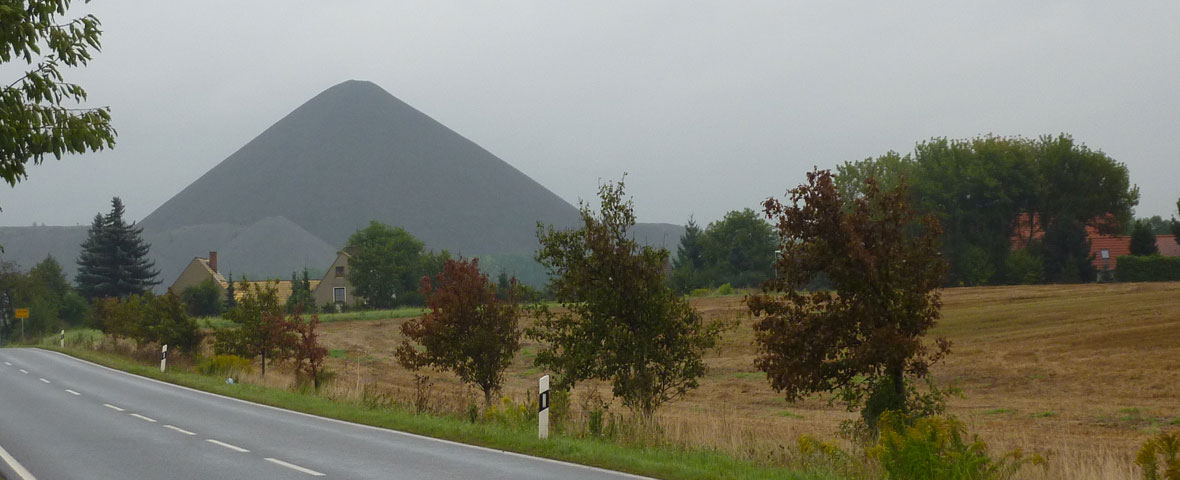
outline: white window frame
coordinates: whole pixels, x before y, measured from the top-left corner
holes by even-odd
[[[1101,249],[1101,258],[1105,260],[1106,259],[1110,259],[1110,253],[1109,249]]]

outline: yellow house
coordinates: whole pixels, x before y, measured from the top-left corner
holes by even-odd
[[[217,252],[210,252],[208,258],[195,257],[169,288],[172,292],[179,294],[188,288],[198,285],[207,280],[213,280],[218,287],[223,299],[228,291],[228,281],[218,272]],[[262,288],[271,287],[275,288],[278,302],[283,305],[291,295],[293,286],[291,280],[270,280],[268,281],[250,281],[245,283]],[[240,281],[235,281],[235,299],[240,299],[245,293]],[[318,296],[314,296],[317,306],[331,301],[332,290],[328,288],[327,299],[321,300]],[[313,293],[318,291],[320,280],[309,280],[310,286]],[[345,285],[341,287],[351,291],[351,285]],[[329,274],[325,279],[331,277],[332,269],[330,269]],[[335,265],[341,261],[338,255]],[[343,265],[347,265],[346,259]]]
[[[313,283],[312,290],[312,296],[317,305],[335,304],[349,306],[360,306],[364,300],[354,294],[352,286],[347,279],[349,271],[349,264],[350,254],[341,250],[323,277],[318,283]]]
[[[209,252],[209,258],[195,257],[168,289],[178,295],[186,289],[200,284],[206,280],[212,279],[218,287],[223,298],[225,297],[227,290],[228,283],[224,277],[218,272],[217,256],[217,252]]]

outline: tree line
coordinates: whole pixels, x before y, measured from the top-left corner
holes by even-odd
[[[881,156],[839,165],[835,181],[846,201],[862,196],[863,179],[873,177],[887,190],[903,181],[910,186],[908,199],[916,210],[936,216],[942,225],[941,250],[950,265],[946,283],[951,286],[1017,283],[1074,283],[1094,280],[1097,273],[1090,260],[1087,227],[1106,235],[1122,233],[1130,224],[1133,207],[1139,202],[1139,188],[1130,183],[1127,165],[1078,143],[1068,135],[1033,138],[988,136],[965,140],[938,138],[917,144],[913,153],[904,156],[891,152]]]

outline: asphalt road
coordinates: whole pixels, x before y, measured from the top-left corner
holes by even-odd
[[[121,372],[49,351],[34,349],[0,349],[0,476],[9,480],[128,479],[308,479],[312,478],[367,479],[617,479],[641,477],[359,425],[274,408],[189,389]]]

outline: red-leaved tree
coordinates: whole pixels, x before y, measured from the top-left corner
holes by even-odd
[[[906,377],[924,378],[931,364],[949,353],[949,343],[939,338],[931,350],[923,339],[940,315],[939,288],[948,269],[939,252],[940,224],[931,216],[920,217],[908,206],[904,183],[892,191],[881,191],[873,179],[866,179],[862,195],[849,202],[842,199],[830,172],[818,170],[807,173],[808,183],[789,191],[790,205],[771,198],[764,202],[764,213],[775,223],[780,239],[776,278],[766,283],[761,294],[749,296],[746,303],[756,319],[757,368],[767,373],[771,386],[792,401],[814,392],[840,391],[849,408],[863,406],[862,415],[871,428],[882,410],[909,411],[913,397],[906,385]],[[825,275],[833,290],[806,292],[805,285]]]
[[[319,344],[317,327],[320,323],[318,315],[313,314],[310,320],[305,323],[302,319],[302,306],[297,306],[288,319],[289,328],[297,334],[297,338],[293,345],[292,355],[296,364],[296,372],[311,378],[315,390],[319,389],[324,370],[324,362],[328,354],[328,350]]]
[[[514,277],[509,283],[509,291],[505,299],[497,299],[496,288],[479,269],[477,260],[447,259],[440,274],[432,278],[423,278],[419,291],[423,296],[429,312],[402,325],[401,331],[405,339],[396,353],[400,363],[410,369],[429,367],[453,372],[462,382],[476,385],[483,391],[486,405],[490,406],[492,396],[503,384],[504,372],[519,349],[521,332],[518,328],[519,304],[517,283]],[[421,345],[421,351],[411,341]]]

